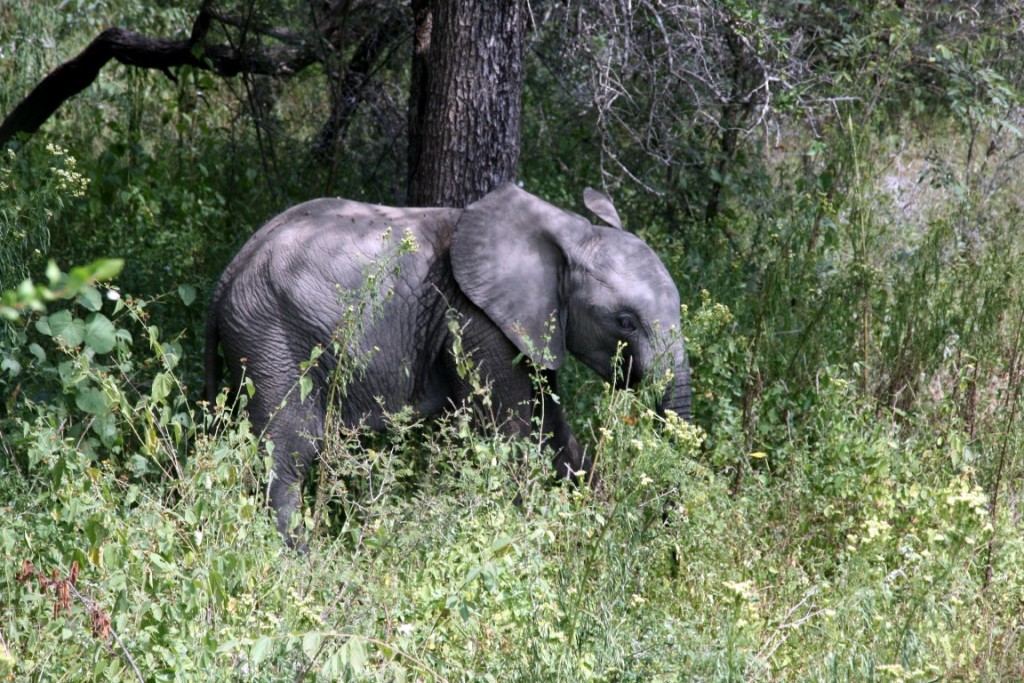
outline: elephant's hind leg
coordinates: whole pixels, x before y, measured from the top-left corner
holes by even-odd
[[[302,410],[300,406],[286,406],[271,421],[265,438],[273,443],[272,459],[273,463],[269,484],[269,502],[275,513],[277,527],[289,546],[302,548],[305,544],[301,530],[301,516],[302,488],[308,472],[317,458],[323,440],[324,420],[316,409]]]

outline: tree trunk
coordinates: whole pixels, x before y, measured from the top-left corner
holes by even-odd
[[[521,0],[478,0],[471,2],[444,0],[412,0],[416,28],[410,95],[408,204],[415,206],[439,206],[462,207],[476,200],[500,184],[514,178],[519,154],[523,22]]]

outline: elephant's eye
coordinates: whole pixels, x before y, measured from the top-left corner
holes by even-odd
[[[620,313],[616,319],[617,324],[621,332],[629,334],[635,333],[639,328],[639,323],[636,317],[630,313]]]

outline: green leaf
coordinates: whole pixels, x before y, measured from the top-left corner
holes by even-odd
[[[55,261],[51,260],[48,263],[46,270],[46,276],[51,288],[55,288],[58,284],[61,277],[61,272]]]
[[[146,475],[151,470],[149,462],[145,457],[139,454],[134,454],[129,460],[129,467],[135,475],[141,477]]]
[[[93,313],[86,320],[84,331],[84,339],[87,346],[91,348],[97,353],[103,354],[108,353],[114,348],[116,340],[116,331],[112,323],[102,313]]]
[[[45,363],[46,359],[46,352],[38,343],[34,343],[34,342],[29,345],[28,349],[31,354],[41,363]]]
[[[164,556],[159,553],[150,553],[150,563],[162,571],[172,572],[176,567],[165,559]]]
[[[196,290],[194,286],[182,284],[178,288],[178,293],[185,306],[189,306],[196,300]]]
[[[84,287],[80,292],[78,298],[78,303],[84,308],[89,311],[96,312],[101,310],[103,302],[101,295],[94,287]]]
[[[73,318],[69,311],[59,311],[49,316],[49,330],[52,337],[67,346],[78,346],[83,343],[85,336],[85,326],[83,321],[78,318]]]
[[[310,659],[314,659],[318,654],[322,644],[323,638],[321,633],[313,631],[304,634],[302,641],[302,649],[304,654]]]
[[[111,279],[118,275],[123,269],[124,263],[123,259],[100,259],[90,264],[87,268],[90,273],[92,281],[106,281]]]
[[[161,351],[165,364],[169,370],[175,368],[183,355],[180,343],[169,341],[162,344]]]
[[[306,399],[312,391],[312,378],[308,375],[302,375],[299,380],[300,390],[300,403],[305,402]]]
[[[817,178],[819,192],[828,192],[832,187],[834,183],[834,176],[828,171],[823,171]]]
[[[154,402],[162,402],[170,395],[174,388],[175,384],[173,375],[169,372],[158,373],[154,378],[151,389],[151,397]]]
[[[339,651],[345,659],[347,664],[356,675],[360,674],[365,670],[366,666],[367,657],[364,640],[360,637],[352,635]]]
[[[0,368],[8,372],[12,376],[16,376],[20,374],[22,367],[18,361],[12,358],[5,358],[0,364]]]
[[[99,389],[89,387],[79,391],[75,399],[76,406],[84,412],[94,415],[102,415],[108,412],[109,409],[107,401],[104,395]]]
[[[250,650],[250,657],[253,665],[259,665],[270,655],[273,648],[274,639],[267,637],[259,639],[255,642]]]
[[[346,664],[343,658],[342,652],[339,650],[327,658],[320,670],[320,674],[328,680],[339,680],[345,675]]]
[[[496,556],[503,555],[510,547],[513,539],[507,535],[499,535],[492,543],[489,550]]]
[[[320,672],[329,679],[335,680],[345,678],[348,670],[357,677],[365,671],[367,658],[364,640],[357,636],[352,636],[330,657],[326,660]]]

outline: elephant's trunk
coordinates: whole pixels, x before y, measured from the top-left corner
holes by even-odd
[[[685,351],[680,342],[679,348],[673,350],[672,378],[658,407],[659,414],[664,415],[665,411],[670,410],[674,412],[682,418],[688,421],[692,419],[692,394],[690,382],[690,370]]]

